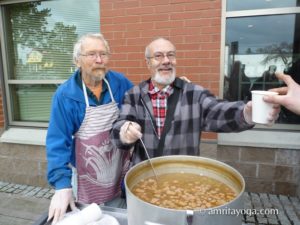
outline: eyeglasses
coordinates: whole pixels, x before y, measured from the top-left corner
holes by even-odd
[[[98,56],[103,60],[108,58],[109,54],[110,53],[104,52],[89,52],[85,54],[79,54],[82,56],[88,57],[87,58],[92,60],[96,60]]]
[[[176,52],[172,51],[165,53],[159,52],[153,53],[155,54],[151,57],[146,57],[149,59],[153,58],[157,61],[162,62],[166,56],[170,61],[172,61],[176,59]]]

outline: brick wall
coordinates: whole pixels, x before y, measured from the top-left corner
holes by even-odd
[[[112,57],[110,61],[111,68],[126,74],[126,76],[136,84],[143,80],[149,78],[149,73],[146,67],[144,56],[144,51],[145,47],[153,38],[161,36],[168,38],[176,45],[177,51],[177,74],[186,76],[192,81],[210,89],[214,94],[219,95],[220,67],[220,41],[221,19],[221,0],[174,0],[166,1],[154,0],[150,1],[146,0],[125,1],[111,0],[100,0],[100,17],[101,31],[109,42],[112,50]],[[216,135],[211,133],[207,133],[202,137],[210,139],[215,139]]]

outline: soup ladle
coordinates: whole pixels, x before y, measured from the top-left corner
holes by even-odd
[[[158,185],[158,178],[153,165],[150,157],[148,153],[148,151],[141,137],[140,136],[139,140],[141,143],[143,147],[146,154],[147,158],[152,170],[156,180],[156,181]],[[132,122],[129,122],[129,124],[127,128],[128,131],[129,126],[133,125],[132,124]]]
[[[146,147],[142,139],[143,138],[139,138],[140,141],[145,151],[146,155],[148,159],[148,163],[149,162],[155,177],[157,183],[158,185],[158,178],[153,165],[151,159],[149,155]]]

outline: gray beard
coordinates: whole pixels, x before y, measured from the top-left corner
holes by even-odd
[[[84,80],[89,83],[89,85],[93,86],[94,87],[100,84],[104,78],[106,73],[106,72],[105,68],[104,70],[99,71],[96,75],[88,74],[83,75],[85,79]]]
[[[165,86],[170,84],[174,81],[176,77],[175,72],[176,74],[175,69],[173,69],[173,71],[171,75],[172,76],[166,77],[164,77],[159,74],[159,72],[156,72],[153,78],[151,79],[158,84],[162,85],[166,85]]]

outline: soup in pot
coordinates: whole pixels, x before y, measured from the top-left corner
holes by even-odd
[[[194,210],[215,207],[226,203],[232,200],[236,197],[236,193],[228,185],[213,178],[207,176],[189,173],[169,173],[163,174],[157,176],[158,181],[153,177],[141,180],[133,187],[132,191],[134,195],[147,202],[161,207],[182,210]]]

